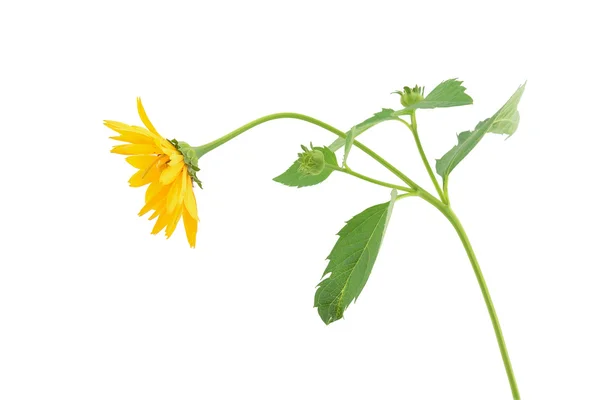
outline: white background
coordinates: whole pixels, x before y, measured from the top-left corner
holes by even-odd
[[[282,111],[304,112],[345,130],[384,107],[400,108],[398,97],[389,93],[406,85],[422,84],[429,90],[446,78],[460,77],[475,101],[474,106],[419,112],[421,136],[430,159],[442,156],[455,142],[455,134],[492,115],[525,79],[529,82],[521,104],[522,124],[511,140],[489,134],[453,173],[450,187],[451,199],[473,242],[498,311],[523,399],[600,399],[600,302],[598,180],[599,128],[597,14],[590,2],[467,2],[463,1],[415,2],[219,2],[154,4],[150,2],[4,2],[0,7],[0,133],[2,139],[0,217],[0,399],[509,399],[511,395],[491,326],[476,280],[455,232],[441,214],[418,198],[398,202],[372,276],[357,303],[349,307],[345,319],[326,327],[312,307],[313,296],[337,232],[352,215],[388,199],[389,190],[337,174],[319,186],[299,190],[280,185],[270,180],[288,167],[302,143],[329,144],[332,134],[300,121],[277,121],[258,127],[200,160],[204,190],[196,192],[201,216],[197,250],[189,250],[181,226],[170,241],[149,234],[153,224],[135,215],[143,203],[143,190],[127,187],[132,170],[120,156],[110,154],[110,131],[101,124],[104,118],[140,125],[134,104],[141,95],[151,120],[163,135],[202,145],[264,114]],[[390,121],[371,130],[360,139],[431,189],[408,131]],[[355,149],[349,161],[355,170],[387,180],[395,179]]]

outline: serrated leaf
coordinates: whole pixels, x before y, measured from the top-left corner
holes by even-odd
[[[333,171],[333,169],[327,166],[327,164],[338,166],[337,159],[334,153],[328,147],[314,147],[313,149],[322,151],[323,152],[326,165],[324,169],[319,175],[305,175],[299,171],[300,163],[297,159],[290,168],[280,175],[272,179],[287,186],[298,187],[303,187],[315,185],[325,180]]]
[[[353,300],[357,299],[364,287],[369,277],[379,251],[381,244],[396,198],[397,192],[394,190],[390,201],[369,208],[350,219],[338,234],[339,238],[328,258],[329,262],[323,276],[330,275],[319,283],[315,296],[314,306],[318,308],[319,315],[324,322],[328,324],[342,318],[344,312]]]
[[[452,107],[458,106],[469,105],[473,103],[472,97],[465,93],[466,89],[462,85],[463,82],[455,78],[444,81],[438,85],[421,101],[396,112],[395,115],[406,115],[416,109],[426,109]]]
[[[463,132],[458,135],[458,144],[456,145],[441,158],[436,161],[436,171],[445,181],[450,173],[466,156],[476,146],[486,133],[490,132],[494,133],[512,135],[517,129],[519,122],[519,114],[517,108],[520,100],[525,88],[525,84],[522,84],[506,103],[492,117],[478,123],[473,131],[467,131]]]
[[[298,170],[299,163],[297,161],[287,170],[273,180],[290,186],[301,187],[315,185],[324,181],[330,175],[332,171],[312,177],[304,177]],[[382,111],[376,113],[371,117],[352,128],[355,129],[354,138],[371,127],[383,121],[398,119],[394,114],[394,109],[382,109]],[[333,152],[335,152],[346,144],[346,138],[338,138],[326,147]],[[352,129],[345,134],[349,135]],[[284,180],[289,183],[283,182]]]

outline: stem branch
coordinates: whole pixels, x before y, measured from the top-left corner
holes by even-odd
[[[435,188],[443,203],[447,204],[447,201],[443,192],[436,177],[435,176],[426,156],[419,137],[417,129],[416,112],[413,110],[410,114],[411,119],[411,123],[410,128],[412,133],[420,155],[424,165]]]
[[[381,181],[364,175],[347,168],[342,168],[335,166],[329,165],[329,167],[337,171],[345,173],[363,180],[382,186],[407,192],[414,193],[415,191],[409,187],[401,186]]]

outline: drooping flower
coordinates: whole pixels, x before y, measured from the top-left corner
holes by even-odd
[[[137,101],[138,113],[145,127],[133,126],[114,121],[104,121],[105,125],[120,134],[110,138],[127,143],[114,146],[111,152],[118,154],[127,155],[126,161],[138,170],[131,177],[129,181],[131,187],[140,187],[149,185],[146,190],[145,204],[138,214],[142,216],[153,210],[149,220],[157,219],[151,234],[156,234],[164,229],[167,239],[171,236],[180,220],[183,219],[186,234],[190,247],[194,248],[196,244],[197,224],[199,220],[195,195],[193,191],[193,181],[202,186],[196,175],[198,159],[194,151],[187,143],[174,140],[167,140],[160,135],[149,120],[144,109],[140,97]]]

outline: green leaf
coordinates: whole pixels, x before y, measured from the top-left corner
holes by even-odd
[[[356,136],[357,132],[356,126],[354,126],[349,132],[346,136],[345,143],[345,147],[343,159],[343,164],[342,162],[343,167],[347,168],[347,159],[353,143]]]
[[[493,133],[502,134],[506,134],[511,135],[517,130],[520,120],[520,116],[519,112],[515,107],[515,111],[510,115],[505,116],[503,120],[499,118],[491,125],[489,132]]]
[[[455,78],[444,81],[438,85],[421,101],[396,112],[395,115],[405,115],[416,109],[426,109],[450,107],[469,105],[473,103],[472,97],[465,93],[465,89],[462,85],[463,82],[458,80]]]
[[[307,177],[303,176],[298,170],[299,164],[297,160],[288,170],[274,179],[277,182],[279,182],[289,186],[301,187],[315,185],[324,181],[332,172],[330,168],[326,173],[315,176]],[[348,136],[354,129],[355,131],[354,138],[371,127],[381,122],[389,120],[396,120],[399,118],[394,115],[394,109],[383,109],[366,120],[355,126],[345,134]],[[346,138],[338,138],[328,146],[329,151],[334,152],[346,145]],[[333,164],[327,158],[325,159],[331,164]],[[337,160],[335,160],[335,164],[337,165]],[[345,154],[345,158],[347,158],[347,154]]]
[[[297,159],[288,170],[273,179],[275,181],[285,185],[299,188],[318,184],[325,180],[333,171],[333,169],[327,166],[327,164],[337,166],[337,159],[334,153],[328,147],[314,147],[315,150],[320,150],[323,152],[326,165],[321,173],[317,175],[306,175],[299,171],[300,163]]]
[[[480,141],[486,133],[490,132],[494,133],[511,135],[516,131],[520,119],[517,107],[525,88],[525,84],[522,84],[500,110],[497,111],[492,117],[478,123],[473,131],[467,131],[463,132],[458,135],[458,144],[456,145],[441,158],[436,161],[436,171],[445,181],[450,173]]]
[[[318,308],[319,315],[324,322],[328,324],[342,318],[344,312],[353,300],[357,298],[366,284],[378,254],[381,244],[396,198],[397,192],[394,190],[390,201],[367,209],[350,219],[338,234],[339,238],[328,258],[329,262],[323,276],[331,274],[319,283],[315,296],[314,306]]]
[[[352,129],[356,129],[355,138],[362,133],[368,129],[382,122],[390,120],[398,120],[398,116],[394,115],[396,111],[392,109],[383,108],[380,112],[376,113],[371,117],[360,123],[354,126],[350,131],[346,132],[346,136],[351,133]],[[346,138],[338,138],[328,146],[334,152],[344,146],[346,142]]]

